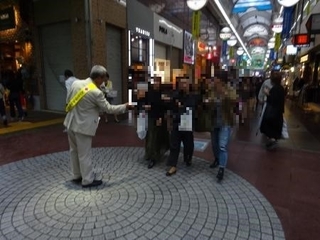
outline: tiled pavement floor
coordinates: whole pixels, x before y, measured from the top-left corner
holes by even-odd
[[[128,235],[125,239],[132,239],[136,236],[143,238],[177,239],[283,239],[282,224],[286,240],[320,239],[320,193],[318,184],[320,179],[320,154],[316,152],[318,143],[303,126],[297,131],[289,127],[291,139],[285,142],[274,152],[266,152],[261,145],[261,137],[255,135],[255,127],[239,129],[230,146],[229,170],[223,182],[219,185],[215,179],[216,170],[209,169],[207,160],[211,160],[212,156],[210,146],[203,152],[196,152],[193,166],[187,169],[180,160],[177,174],[169,178],[165,176],[164,162],[157,165],[154,169],[148,170],[145,162],[141,160],[143,153],[143,142],[138,139],[133,128],[124,124],[106,124],[101,122],[97,136],[93,139],[95,166],[104,179],[104,185],[96,189],[86,190],[69,182],[68,147],[67,138],[62,126],[58,125],[7,135],[0,137],[0,187],[0,239],[71,239],[93,239],[89,237],[112,239]],[[300,126],[300,122],[287,112],[288,126]],[[305,138],[310,144],[298,142],[299,134],[310,136]],[[207,134],[195,134],[200,138],[207,137]]]

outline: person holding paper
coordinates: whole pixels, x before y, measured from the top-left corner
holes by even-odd
[[[148,124],[145,145],[146,160],[148,161],[148,168],[152,168],[161,158],[164,153],[169,149],[169,136],[166,123],[164,119],[165,111],[165,102],[161,99],[162,93],[160,88],[161,84],[161,78],[155,78],[153,84],[151,84],[146,93],[146,101],[145,110],[147,111],[148,119]]]
[[[170,132],[170,153],[167,164],[170,167],[166,174],[168,177],[176,173],[179,154],[180,152],[181,143],[183,143],[184,151],[184,161],[187,166],[191,166],[194,148],[194,138],[193,134],[194,124],[194,116],[196,104],[196,98],[190,91],[190,85],[187,79],[178,79],[177,82],[178,88],[176,92],[175,91],[171,100],[170,108],[171,122],[172,122]]]
[[[70,92],[67,96],[66,117],[64,121],[64,125],[67,129],[70,151],[71,165],[73,176],[73,182],[77,183],[81,183],[83,187],[94,187],[102,184],[102,180],[94,179],[94,175],[93,171],[91,153],[92,138],[96,133],[99,122],[99,114],[100,110],[113,114],[125,112],[129,106],[128,104],[113,105],[109,104],[100,88],[103,81],[105,81],[107,75],[107,71],[103,66],[97,65],[92,67],[90,77],[84,80],[76,80],[71,87]]]

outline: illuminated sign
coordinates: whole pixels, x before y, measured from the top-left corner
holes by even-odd
[[[309,46],[310,42],[310,35],[308,34],[297,34],[293,36],[292,41],[293,45],[296,46],[302,47],[307,46]]]
[[[136,32],[140,34],[145,36],[150,37],[150,32],[145,30],[138,27],[136,27]]]
[[[5,30],[15,28],[16,25],[15,20],[14,8],[12,7],[11,7],[0,11],[0,31],[3,30]]]
[[[297,47],[295,47],[292,45],[287,45],[286,50],[286,54],[289,55],[296,55],[297,53]]]
[[[300,63],[307,62],[309,58],[308,59],[308,55],[306,55],[300,58]]]

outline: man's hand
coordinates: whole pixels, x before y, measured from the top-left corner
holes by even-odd
[[[131,110],[134,109],[134,105],[130,105],[129,103],[125,103],[126,107],[127,110]]]
[[[151,105],[144,105],[145,110],[150,110],[151,109]]]
[[[156,126],[161,126],[162,124],[162,118],[158,118],[160,119],[156,120]]]

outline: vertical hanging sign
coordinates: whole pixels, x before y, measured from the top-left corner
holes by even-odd
[[[201,12],[199,11],[194,11],[192,17],[192,35],[194,39],[197,39],[199,37],[200,33],[200,26]]]

